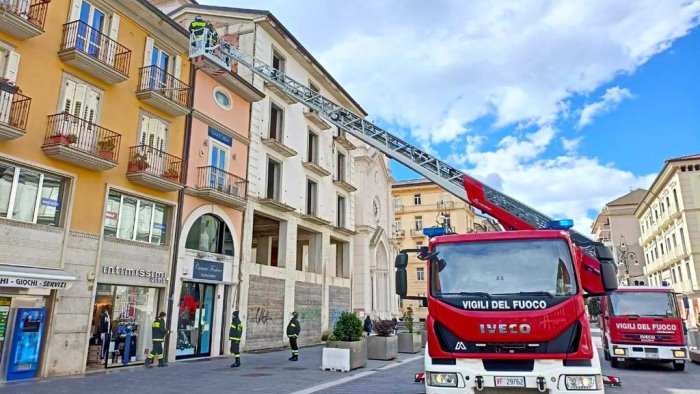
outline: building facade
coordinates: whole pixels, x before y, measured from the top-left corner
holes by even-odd
[[[249,350],[284,346],[287,340],[284,329],[292,311],[298,311],[303,329],[300,344],[319,343],[322,332],[331,328],[341,312],[352,309],[351,292],[354,225],[354,186],[352,153],[359,143],[322,119],[319,115],[297,103],[243,67],[235,69],[239,75],[265,94],[265,98],[252,104],[248,169],[248,204],[246,208],[241,253],[240,289],[235,304],[241,311],[241,318],[246,323],[242,341],[243,348]],[[187,25],[198,15],[212,22],[220,36],[243,51],[271,65],[288,76],[309,86],[328,98],[364,116],[364,112],[283,25],[270,12],[188,4],[184,4],[169,13],[180,24]]]
[[[623,285],[634,285],[635,281],[647,283],[644,273],[644,253],[639,243],[640,231],[639,222],[633,213],[646,194],[648,190],[637,189],[606,204],[597,216],[591,228],[596,241],[601,242],[608,246],[615,257],[617,266],[618,282]]]
[[[0,111],[0,234],[0,306],[7,315],[6,330],[0,337],[0,350],[8,365],[2,365],[0,380],[83,373],[87,367],[103,368],[142,363],[151,345],[151,323],[159,311],[166,309],[178,200],[185,165],[182,157],[186,115],[189,109],[188,33],[145,0],[115,1],[52,0],[10,1],[0,15]],[[8,354],[20,349],[34,360],[19,368]],[[45,335],[23,335],[34,328]]]
[[[400,242],[400,249],[412,249],[428,245],[428,237],[423,235],[423,228],[437,226],[438,215],[444,217],[445,223],[455,233],[466,233],[476,231],[474,226],[475,216],[470,205],[457,198],[427,179],[416,179],[418,180],[396,181],[392,187],[393,202],[395,214],[393,228],[394,237]],[[408,295],[417,296],[425,296],[427,291],[427,275],[425,263],[417,259],[416,255],[409,253],[409,261],[407,269],[408,281]],[[409,300],[402,300],[401,304],[402,310],[410,306],[417,318],[423,320],[427,315],[427,307],[420,307],[417,301]]]
[[[687,301],[683,302],[683,316],[690,327],[700,327],[700,224],[700,154],[667,160],[656,178],[634,213],[639,222],[641,232],[640,243],[643,249],[645,265],[644,270],[652,285],[661,285],[665,283],[673,287],[676,292],[681,293]]]
[[[355,203],[355,227],[357,234],[354,239],[353,284],[353,310],[359,315],[370,315],[374,319],[390,319],[394,316],[398,317],[399,307],[399,299],[395,293],[394,260],[398,251],[398,244],[393,237],[392,226],[394,218],[394,207],[392,195],[392,187],[393,181],[388,164],[388,159],[376,149],[360,146],[354,155],[355,167],[355,177],[357,188]]]

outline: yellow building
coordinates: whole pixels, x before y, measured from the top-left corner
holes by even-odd
[[[0,12],[0,114],[0,285],[0,306],[10,306],[8,329],[20,329],[19,320],[30,319],[44,325],[43,333],[24,351],[34,351],[39,361],[25,377],[80,374],[93,360],[99,368],[143,362],[151,343],[151,322],[167,303],[169,270],[177,220],[178,192],[182,187],[186,159],[182,158],[190,94],[187,32],[145,0],[92,1],[74,0],[4,0]],[[10,337],[0,341],[1,357],[12,348]],[[0,371],[12,370],[12,365],[0,365]],[[40,308],[34,313],[22,307]]]
[[[400,249],[410,249],[428,245],[428,237],[423,235],[423,228],[437,226],[437,218],[441,214],[453,232],[461,234],[474,231],[475,216],[470,205],[457,198],[427,179],[399,181],[392,186],[392,195],[394,199],[395,220],[393,227],[393,235],[400,243]],[[426,280],[427,276],[425,263],[418,260],[414,254],[409,254],[408,277],[408,295],[426,296],[428,284]],[[425,319],[427,312],[427,308],[418,306],[418,301],[403,300],[402,309],[411,306],[416,317],[420,319]]]

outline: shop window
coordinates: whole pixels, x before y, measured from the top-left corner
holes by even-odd
[[[176,350],[176,359],[201,356],[207,356],[211,355],[211,339],[212,321],[214,310],[215,286],[207,284],[188,282],[183,282],[178,311],[177,341]]]
[[[216,216],[208,214],[205,214],[197,219],[192,226],[187,236],[185,247],[189,249],[214,253],[232,256],[234,255],[234,246],[232,234],[230,230],[223,220]]]
[[[110,189],[105,215],[104,232],[105,237],[112,237],[161,245],[166,244],[170,207],[162,204],[123,194]]]
[[[58,227],[60,223],[67,181],[63,178],[50,174],[15,166],[0,161],[0,218],[6,218],[21,221]]]

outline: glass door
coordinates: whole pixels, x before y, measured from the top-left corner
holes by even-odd
[[[225,180],[226,162],[227,150],[215,143],[212,143],[211,160],[210,187],[224,192]]]
[[[211,355],[211,334],[214,309],[214,298],[215,286],[206,284],[190,282],[183,282],[178,317],[178,329],[176,351],[176,359],[207,356]]]
[[[151,60],[151,66],[156,66],[151,68],[150,85],[151,89],[162,91],[166,88],[166,77],[168,70],[170,60],[170,56],[165,52],[159,48],[154,46],[152,51]]]
[[[98,55],[102,42],[102,33],[105,23],[105,13],[97,9],[91,4],[84,1],[81,6],[80,19],[81,23],[79,24],[76,41],[76,48],[85,52],[94,57]]]

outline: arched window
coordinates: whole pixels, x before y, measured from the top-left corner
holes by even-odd
[[[230,230],[222,219],[214,215],[206,214],[198,218],[192,226],[187,236],[185,247],[189,249],[202,251],[232,256],[234,255],[234,244],[232,234]]]

